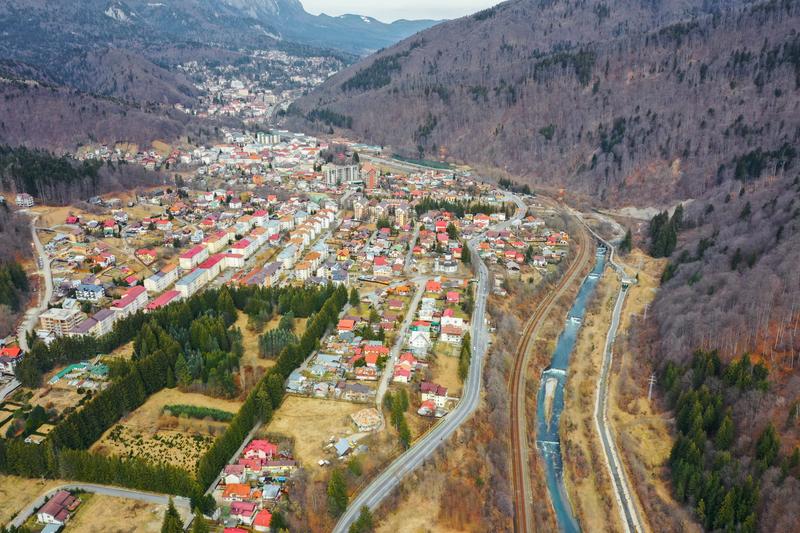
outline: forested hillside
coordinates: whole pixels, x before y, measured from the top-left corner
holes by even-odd
[[[704,199],[687,204],[679,216],[658,215],[650,224],[650,252],[670,258],[659,290],[648,315],[649,321],[640,331],[635,344],[652,367],[662,372],[661,382],[677,417],[679,439],[671,461],[675,497],[694,508],[697,519],[709,529],[724,529],[737,523],[745,530],[790,531],[800,528],[800,484],[797,467],[800,439],[800,304],[800,280],[796,266],[800,256],[800,168],[794,165],[777,177],[730,182]],[[696,411],[703,412],[702,435],[693,419]],[[728,419],[725,436],[719,437],[724,417]],[[763,439],[770,439],[770,453],[764,451]]]
[[[800,89],[800,1],[743,2],[555,1],[514,0],[470,17],[437,26],[339,73],[319,90],[296,103],[287,120],[292,126],[339,130],[411,155],[435,158],[442,156],[503,171],[534,184],[546,184],[587,193],[606,203],[654,202],[700,195],[724,180],[755,177],[787,165],[800,139],[798,97]],[[752,150],[759,150],[758,164],[750,165]]]
[[[52,204],[67,204],[76,200],[85,200],[92,196],[115,190],[122,190],[141,185],[152,185],[161,182],[161,176],[136,165],[105,163],[97,161],[89,161],[79,162],[68,156],[58,157],[44,151],[0,146],[0,190],[17,193],[26,192],[32,195],[42,202]]]

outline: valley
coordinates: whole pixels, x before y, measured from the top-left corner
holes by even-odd
[[[794,269],[800,253],[800,44],[797,37],[799,0],[551,0],[509,0],[452,20],[432,20],[433,6],[408,8],[420,17],[384,23],[380,4],[360,14],[311,15],[299,0],[223,0],[46,2],[11,0],[0,5],[0,426],[0,491],[5,499],[2,532],[112,531],[273,532],[796,531],[800,526],[800,381],[797,377],[800,279]]]

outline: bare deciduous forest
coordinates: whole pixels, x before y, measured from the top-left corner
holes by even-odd
[[[605,203],[648,203],[699,196],[729,178],[759,176],[759,167],[745,164],[757,148],[771,164],[784,164],[795,157],[800,116],[796,97],[800,80],[800,39],[796,32],[800,18],[800,2],[647,2],[640,0],[620,2],[540,2],[522,0],[504,3],[486,14],[453,21],[428,30],[334,76],[323,88],[298,101],[289,113],[289,124],[327,130],[330,124],[302,119],[320,108],[346,117],[357,137],[404,153],[436,159],[443,155],[510,174],[516,178],[586,193]],[[383,83],[364,86],[352,82],[368,71]]]

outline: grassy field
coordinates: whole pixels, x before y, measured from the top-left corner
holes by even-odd
[[[414,533],[455,533],[463,530],[449,528],[435,519],[439,513],[441,496],[439,489],[432,493],[427,490],[413,492],[406,498],[402,499],[400,505],[382,520],[376,529],[376,533],[393,533],[397,532]]]
[[[259,337],[265,332],[277,327],[280,321],[280,317],[275,317],[262,328],[258,330],[253,330],[248,328],[248,316],[244,313],[239,312],[235,326],[239,328],[243,335],[244,354],[240,363],[242,367],[249,367],[266,370],[274,366],[275,360],[261,358],[259,354]],[[304,332],[308,318],[297,318],[295,321],[294,334],[299,338]]]
[[[462,383],[458,375],[458,364],[459,360],[457,356],[459,352],[459,348],[443,343],[437,343],[436,351],[437,355],[431,366],[434,382],[447,388],[449,396],[460,396],[462,388]],[[454,352],[455,356],[449,354]]]
[[[5,524],[9,521],[30,502],[40,495],[57,486],[65,482],[57,480],[49,480],[31,479],[14,476],[0,475],[0,499],[3,503],[0,507],[0,524]]]
[[[132,340],[111,352],[108,356],[112,358],[119,358],[127,360],[132,357],[134,348]]]
[[[111,428],[92,446],[92,451],[106,455],[143,457],[155,461],[165,461],[177,466],[193,469],[199,456],[210,446],[214,436],[220,434],[227,425],[226,423],[165,415],[161,412],[165,405],[178,404],[214,408],[233,413],[238,412],[241,402],[212,398],[198,393],[185,393],[175,389],[165,389],[150,397],[143,405]]]
[[[164,514],[166,510],[166,505],[150,504],[138,501],[101,495],[92,495],[85,504],[81,505],[73,517],[68,523],[64,531],[78,533],[158,533],[161,529]],[[182,517],[185,521],[188,517]]]
[[[276,434],[291,438],[295,441],[295,454],[298,461],[313,472],[319,469],[316,462],[324,458],[331,459],[323,448],[329,441],[331,437],[338,438],[354,434],[357,429],[350,418],[351,414],[363,409],[365,405],[322,399],[308,398],[293,396],[287,396],[265,431],[271,434]]]

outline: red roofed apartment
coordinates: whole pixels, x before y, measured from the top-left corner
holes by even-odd
[[[135,313],[141,309],[144,308],[147,302],[147,292],[144,286],[138,285],[129,289],[122,298],[113,302],[111,309],[119,315],[118,319]]]
[[[189,270],[208,258],[209,254],[208,249],[200,245],[198,245],[179,255],[179,263],[181,268],[185,270]]]

